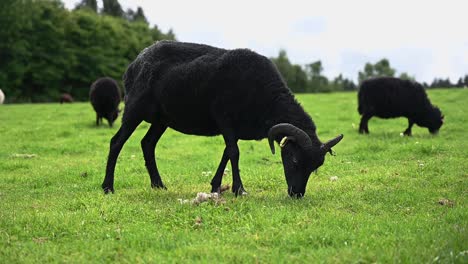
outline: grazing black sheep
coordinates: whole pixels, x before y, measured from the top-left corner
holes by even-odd
[[[121,100],[120,90],[117,83],[114,79],[108,77],[104,77],[96,80],[91,86],[89,95],[91,103],[93,107],[96,112],[96,125],[102,124],[102,118],[107,119],[110,127],[112,127],[113,123],[117,118],[119,113],[118,107]]]
[[[64,94],[61,94],[60,98],[60,102],[61,104],[66,103],[71,103],[75,100],[73,98],[70,94],[66,93],[62,93]]]
[[[258,140],[268,137],[271,149],[274,154],[274,140],[280,142],[283,165],[290,196],[300,197],[304,195],[310,173],[323,164],[326,153],[342,139],[342,135],[325,143],[320,142],[316,134],[316,127],[309,116],[295,99],[272,62],[267,58],[246,49],[227,50],[199,44],[164,41],[160,41],[143,50],[136,59],[128,68],[124,76],[124,82],[127,93],[126,104],[121,127],[111,140],[105,178],[102,187],[105,193],[113,192],[114,172],[117,158],[124,144],[136,128],[143,120],[152,124],[141,142],[146,166],[150,176],[152,187],[165,188],[156,165],[155,150],[157,142],[168,127],[186,134],[209,136],[222,135],[226,145],[218,168],[211,182],[213,192],[219,192],[223,173],[228,160],[231,161],[233,177],[232,191],[237,195],[245,194],[239,171],[239,155],[238,140]]]
[[[412,81],[389,77],[381,77],[366,80],[361,84],[358,94],[358,111],[362,116],[359,128],[359,132],[369,134],[368,122],[371,117],[376,116],[382,118],[407,117],[409,123],[408,128],[404,131],[404,135],[411,136],[411,129],[414,123],[422,127],[427,127],[432,134],[437,134],[444,121],[444,117],[439,109],[432,105],[424,89],[419,83]]]

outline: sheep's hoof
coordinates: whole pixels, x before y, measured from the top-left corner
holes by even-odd
[[[151,186],[153,189],[157,188],[155,189],[160,189],[167,190],[167,188],[164,184],[160,183],[156,183],[158,184],[151,184]]]
[[[216,193],[221,194],[221,186],[217,187],[212,187],[211,192],[212,193]]]
[[[223,185],[225,186],[220,186],[216,188],[217,187],[212,187],[211,193],[218,193],[219,195],[226,191],[230,189],[230,186],[228,185]]]
[[[114,188],[112,187],[103,187],[104,194],[108,194],[111,193],[109,192],[114,193]]]
[[[412,136],[412,133],[407,131],[404,131],[403,134],[405,136]]]
[[[232,190],[236,197],[241,196],[247,195],[248,194],[242,186],[238,188],[237,187],[237,191],[236,188],[232,187],[234,188]]]

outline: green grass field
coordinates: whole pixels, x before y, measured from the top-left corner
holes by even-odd
[[[371,135],[363,136],[356,133],[359,122],[355,93],[298,95],[298,99],[313,118],[322,142],[343,132],[345,138],[334,148],[336,156],[327,156],[325,164],[309,180],[306,196],[299,200],[288,198],[280,155],[272,156],[266,140],[240,142],[241,158],[240,162],[241,174],[248,196],[237,198],[230,192],[224,193],[222,203],[209,202],[198,205],[182,204],[177,199],[193,199],[198,192],[209,192],[211,175],[203,175],[209,171],[215,172],[225,146],[221,137],[195,137],[168,130],[158,145],[158,166],[168,191],[151,189],[139,143],[149,126],[143,123],[124,146],[118,161],[115,177],[115,195],[104,195],[100,187],[104,175],[109,141],[120,125],[120,119],[114,128],[94,126],[95,116],[90,103],[77,103],[69,105],[50,104],[0,105],[0,263],[42,263],[46,262],[79,263],[99,262],[140,263],[228,262],[237,263],[468,263],[468,216],[467,203],[468,181],[468,89],[428,91],[432,102],[442,108],[446,122],[438,136],[431,136],[425,128],[413,127],[413,138],[398,135],[407,127],[406,119],[371,119],[369,126]],[[232,182],[230,173],[224,180],[224,184]],[[330,181],[331,176],[338,176],[338,181]],[[31,158],[20,154],[35,154]]]

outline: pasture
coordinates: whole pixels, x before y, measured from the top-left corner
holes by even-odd
[[[324,142],[342,132],[345,138],[334,149],[336,156],[327,155],[325,163],[310,179],[305,197],[299,200],[288,198],[280,155],[271,155],[267,140],[239,142],[241,174],[248,196],[237,198],[228,190],[217,203],[211,201],[198,205],[182,204],[177,199],[193,199],[198,192],[209,192],[210,181],[222,155],[224,143],[221,137],[200,137],[185,135],[169,130],[164,134],[157,148],[158,166],[168,190],[152,190],[139,143],[150,125],[142,124],[125,145],[118,160],[115,176],[115,195],[104,195],[100,186],[103,179],[110,139],[120,126],[120,116],[113,129],[107,126],[95,127],[95,114],[89,103],[4,105],[0,107],[0,263],[39,263],[50,262],[83,263],[87,262],[150,263],[219,262],[252,263],[400,263],[468,263],[468,139],[468,89],[452,90],[430,90],[429,95],[433,103],[439,106],[445,115],[445,123],[438,136],[431,136],[426,129],[414,126],[412,138],[398,135],[408,126],[405,118],[386,120],[374,118],[369,122],[370,135],[362,136],[357,133],[359,122],[355,93],[311,94],[296,96],[317,125],[319,138]],[[232,180],[229,173],[223,180],[223,184],[230,184]],[[339,177],[335,182],[329,179],[333,176]]]

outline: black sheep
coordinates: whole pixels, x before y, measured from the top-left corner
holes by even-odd
[[[226,145],[220,164],[211,182],[213,192],[219,192],[223,173],[227,162],[231,161],[233,178],[232,191],[237,195],[245,193],[238,167],[239,155],[238,140],[258,140],[268,137],[271,149],[274,154],[274,140],[280,143],[282,157],[289,195],[297,197],[303,197],[310,173],[323,164],[326,153],[341,140],[342,135],[323,144],[316,135],[316,127],[309,116],[295,99],[272,62],[267,58],[246,49],[227,50],[199,44],[164,41],[160,41],[143,50],[128,68],[124,76],[124,82],[127,93],[126,104],[121,127],[117,133],[111,140],[105,178],[102,187],[106,193],[113,192],[114,172],[117,158],[123,145],[137,127],[143,120],[152,124],[141,143],[146,166],[150,176],[152,187],[165,188],[156,165],[155,150],[157,142],[168,127],[186,134],[209,136],[222,135]]]
[[[73,103],[74,99],[73,98],[70,94],[66,93],[64,93],[60,95],[60,100],[59,100],[61,104],[66,103]]]
[[[368,122],[371,117],[376,116],[382,118],[387,118],[404,117],[408,118],[408,127],[403,133],[410,136],[413,123],[423,127],[427,127],[432,134],[437,134],[444,121],[444,117],[439,109],[432,105],[424,89],[419,83],[412,81],[389,77],[381,77],[366,80],[361,84],[358,94],[358,111],[362,116],[359,128],[359,132],[369,134]]]
[[[107,119],[110,127],[112,127],[113,123],[117,119],[119,112],[118,108],[121,98],[120,90],[117,83],[114,79],[108,77],[104,77],[96,80],[91,86],[89,95],[91,103],[96,113],[96,125],[102,124],[102,118]]]

